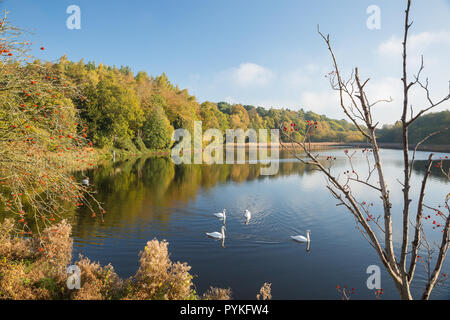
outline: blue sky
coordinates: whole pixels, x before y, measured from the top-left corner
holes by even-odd
[[[153,76],[165,72],[173,82],[183,88],[187,88],[201,101],[224,101],[273,107],[303,108],[333,117],[344,118],[336,98],[324,76],[331,69],[330,58],[323,42],[316,32],[316,27],[319,23],[322,31],[331,34],[338,59],[346,71],[355,66],[360,66],[360,73],[372,79],[369,94],[374,98],[393,97],[394,103],[379,105],[376,115],[381,123],[391,122],[400,112],[400,55],[398,51],[402,29],[405,1],[347,0],[334,1],[266,0],[177,0],[142,0],[124,1],[84,0],[4,0],[0,7],[9,11],[11,22],[35,33],[30,36],[36,47],[45,46],[45,51],[35,50],[34,54],[41,59],[54,60],[65,54],[72,60],[94,61],[110,65],[128,65],[135,71],[144,70]],[[416,70],[419,56],[424,52],[426,72],[437,95],[447,93],[450,74],[450,0],[445,0],[413,1],[412,15],[414,26],[411,32],[411,71]],[[66,8],[73,3],[81,8],[81,30],[66,29]],[[369,16],[366,11],[369,5],[378,5],[381,15],[381,30],[369,30],[365,24]],[[425,101],[419,92],[414,92],[415,103],[419,108]],[[439,109],[450,108],[448,103]]]

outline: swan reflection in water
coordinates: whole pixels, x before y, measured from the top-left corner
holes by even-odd
[[[223,220],[223,224],[225,225],[226,221],[226,209],[223,209],[223,212],[215,213],[214,212],[214,216],[215,216],[221,220]]]
[[[222,247],[226,247],[224,245],[225,237],[225,233],[226,227],[222,225],[221,232],[216,232],[206,233],[207,236],[213,239],[220,240],[222,240]]]
[[[307,233],[306,237],[302,235],[292,236],[290,237],[295,241],[301,243],[305,243],[307,244],[306,251],[309,252],[310,252],[310,244],[311,240],[310,236],[311,232],[312,231],[308,230],[305,232]]]

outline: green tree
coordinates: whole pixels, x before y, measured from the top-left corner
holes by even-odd
[[[151,113],[147,114],[147,118],[143,126],[143,140],[147,148],[152,149],[165,149],[171,147],[171,139],[173,131],[173,127],[171,126],[169,121],[166,116],[163,107],[159,104],[155,104],[152,109]]]
[[[90,144],[84,133],[85,128],[80,119],[71,99],[78,92],[61,75],[60,65],[30,60],[29,42],[24,39],[22,31],[13,25],[4,17],[0,22],[0,46],[2,50],[0,57],[0,199],[7,214],[12,214],[17,221],[17,230],[22,234],[32,234],[31,224],[35,224],[38,229],[42,225],[50,224],[61,214],[70,209],[70,204],[86,203],[91,193],[72,176],[70,169],[81,169],[81,163],[90,163],[95,157],[91,152]]]
[[[88,116],[91,122],[91,129],[94,133],[94,137],[100,146],[111,144],[118,139],[129,139],[133,137],[137,128],[141,125],[143,118],[143,113],[139,106],[138,98],[132,89],[125,87],[119,85],[113,75],[109,74],[100,80],[90,98],[91,102],[88,106]]]
[[[200,115],[203,122],[203,130],[206,130],[210,128],[219,128],[219,121],[216,116],[215,110],[213,110],[218,108],[212,103],[210,102],[205,102],[201,104],[200,109]]]

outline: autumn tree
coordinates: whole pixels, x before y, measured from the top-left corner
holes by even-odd
[[[233,105],[230,112],[230,127],[234,129],[238,129],[239,128],[245,130],[247,129],[250,123],[250,120],[246,109],[241,105]]]
[[[433,132],[440,131],[444,133],[447,132],[450,121],[450,110],[446,110],[439,112],[429,113],[424,115],[411,124],[408,137],[410,143],[418,143],[425,137]],[[402,126],[401,120],[396,123],[388,125],[384,125],[378,134],[380,142],[401,142],[402,134],[401,136]],[[441,144],[449,144],[448,133],[447,134],[433,135],[426,143]]]
[[[92,209],[91,192],[71,175],[70,169],[81,169],[93,164],[94,154],[91,144],[87,139],[86,128],[81,122],[70,97],[77,94],[77,88],[71,87],[52,65],[33,60],[30,54],[30,43],[24,39],[24,34],[22,30],[10,24],[5,13],[4,17],[0,20],[0,203],[5,206],[4,210],[13,215],[17,220],[18,229],[21,234],[32,234],[31,223],[41,230],[38,226],[50,224],[71,207],[66,204],[89,206],[93,215],[103,210],[99,206]]]
[[[155,78],[156,88],[156,93],[162,96],[166,99],[166,104],[164,110],[169,120],[174,128],[184,128],[190,131],[193,130],[194,121],[198,120],[199,106],[194,96],[191,96],[186,89],[181,90],[170,82],[167,76],[163,73],[162,75]]]
[[[173,131],[173,127],[171,126],[170,122],[167,118],[163,107],[165,104],[164,98],[158,95],[152,97],[151,107],[146,114],[146,119],[143,125],[142,131],[143,133],[142,137],[145,144],[147,148],[154,149],[168,149],[171,145],[171,140]]]
[[[136,131],[142,123],[143,119],[143,114],[142,110],[139,106],[139,101],[135,93],[131,88],[121,85],[113,74],[107,74],[102,76],[89,97],[87,116],[90,121],[90,126],[94,133],[94,139],[100,146],[116,144],[122,140],[129,140],[134,137]]]
[[[200,114],[202,122],[202,126],[204,131],[211,128],[219,128],[220,126],[218,118],[217,120],[215,109],[217,110],[217,107],[212,103],[207,101],[207,102],[202,103],[200,106]]]
[[[251,106],[249,106],[248,109],[246,108],[249,118],[249,126],[254,129],[259,129],[264,128],[264,125],[262,117],[259,115],[255,107]]]

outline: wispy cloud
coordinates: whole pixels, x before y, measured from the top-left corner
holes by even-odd
[[[269,69],[254,63],[247,62],[241,64],[237,67],[232,68],[221,73],[221,76],[230,81],[234,84],[240,87],[262,87],[266,86],[271,83],[274,78],[275,78],[275,74]]]
[[[414,53],[418,53],[423,52],[427,49],[433,46],[450,45],[450,31],[438,31],[436,32],[423,32],[411,35],[408,40],[408,48]],[[387,40],[381,43],[378,48],[378,53],[384,56],[400,56],[402,51],[402,40],[398,35],[393,35]]]
[[[294,88],[299,89],[303,87],[312,81],[313,77],[317,75],[320,71],[318,66],[311,63],[306,65],[299,68],[295,68],[279,75],[284,85],[286,85],[289,89]]]
[[[339,101],[339,97],[336,91],[329,90],[324,91],[306,91],[302,93],[301,98],[301,106],[307,110],[310,110],[320,114],[332,115],[336,115],[340,112]]]

